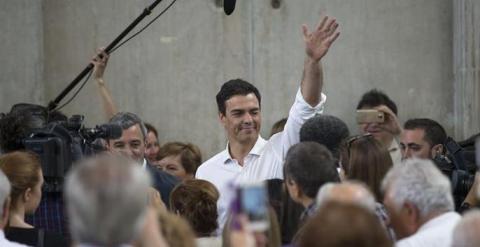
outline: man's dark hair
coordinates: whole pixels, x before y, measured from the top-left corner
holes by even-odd
[[[404,129],[407,130],[421,129],[425,131],[424,139],[432,146],[439,144],[444,144],[447,138],[446,130],[437,122],[431,119],[423,118],[419,118],[417,119],[409,119],[404,125]]]
[[[216,100],[219,112],[225,115],[226,113],[226,109],[225,102],[232,97],[237,95],[241,95],[245,96],[251,93],[254,93],[258,100],[260,107],[261,100],[261,96],[257,88],[248,82],[241,79],[234,79],[224,83],[219,91],[216,96]]]
[[[111,124],[115,124],[120,125],[123,130],[125,130],[137,124],[140,126],[140,129],[144,139],[146,138],[147,129],[146,128],[143,122],[136,114],[128,112],[120,112],[116,114],[109,120],[110,125]]]
[[[378,107],[376,106],[384,105],[388,107],[395,115],[398,115],[398,110],[396,104],[382,91],[376,89],[372,89],[364,94],[358,104],[356,109],[369,108]]]
[[[301,142],[291,147],[287,153],[287,154],[284,166],[284,173],[285,179],[292,179],[300,188],[307,197],[314,198],[322,185],[328,182],[338,182],[340,181],[333,158],[329,150],[324,146],[315,142]]]
[[[339,159],[340,152],[339,152],[341,144],[344,140],[350,136],[350,133],[348,128],[344,121],[334,116],[328,115],[318,115],[311,118],[304,123],[300,130],[300,142],[312,141],[320,144],[325,145],[332,154],[335,159]]]

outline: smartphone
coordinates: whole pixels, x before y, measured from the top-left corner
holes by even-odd
[[[366,109],[368,110],[357,110],[356,113],[356,119],[357,123],[383,123],[385,119],[385,116],[383,112],[376,110],[370,109]]]
[[[237,191],[237,196],[239,204],[239,211],[248,217],[249,223],[247,227],[251,230],[257,232],[261,232],[267,230],[269,226],[268,207],[268,198],[265,183],[261,182],[253,183],[244,184],[240,185]]]

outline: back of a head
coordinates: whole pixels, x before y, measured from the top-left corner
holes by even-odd
[[[362,206],[351,203],[332,202],[325,203],[319,210],[316,215],[309,219],[303,228],[298,241],[298,247],[349,247],[353,246],[360,247],[375,246],[382,247],[393,246],[386,233],[375,214],[368,210]]]
[[[11,200],[11,208],[14,209],[18,207],[17,203],[18,203],[20,198],[22,198],[24,194],[27,189],[31,189],[33,191],[35,186],[40,182],[41,177],[41,168],[40,161],[37,155],[33,153],[20,151],[14,151],[0,156],[0,168],[8,178],[10,182],[11,186],[11,194],[10,192]]]
[[[387,149],[378,141],[372,136],[364,136],[356,137],[343,148],[341,156],[342,165],[345,171],[346,176],[348,179],[361,181],[367,185],[374,194],[377,201],[382,201],[381,184],[382,180],[393,165],[391,157]]]
[[[405,202],[411,203],[418,208],[420,217],[426,217],[433,213],[442,213],[454,210],[454,204],[451,189],[451,185],[449,179],[441,173],[441,171],[430,160],[412,159],[408,159],[401,164],[392,168],[387,174],[382,182],[382,188],[385,193],[389,193],[394,203],[399,210]]]
[[[349,129],[348,128],[344,121],[334,116],[321,114],[311,118],[305,122],[302,126],[300,130],[300,142],[310,141],[315,142],[324,145],[329,149],[333,156],[337,159],[339,158],[339,151],[341,143],[350,135]]]
[[[197,168],[202,164],[202,159],[201,152],[198,146],[190,143],[176,142],[169,142],[162,145],[158,152],[157,159],[160,160],[168,156],[179,156],[180,158],[181,164],[185,170],[185,173],[195,175]]]
[[[365,93],[360,100],[358,104],[356,109],[371,108],[383,105],[387,106],[395,115],[398,115],[398,110],[396,104],[383,92],[379,90],[375,89],[374,89]]]
[[[467,212],[462,218],[459,222],[454,229],[452,239],[452,247],[478,246],[480,242],[480,234],[477,233],[480,228],[480,209],[474,209]]]
[[[291,147],[287,153],[284,166],[284,175],[285,179],[290,179],[294,180],[308,198],[315,198],[316,195],[320,187],[327,182],[339,182],[340,180],[334,161],[330,152],[326,147],[315,142],[301,142]]]
[[[261,96],[258,90],[255,86],[248,82],[244,80],[240,79],[234,79],[224,83],[219,91],[216,96],[216,100],[219,113],[225,115],[226,111],[226,107],[225,102],[234,96],[239,95],[245,96],[251,93],[255,95],[258,101],[259,105],[261,105]]]
[[[148,123],[144,123],[145,127],[147,131],[147,133],[152,132],[155,136],[156,137],[158,138],[158,132],[157,130],[152,124]]]
[[[285,126],[288,119],[286,118],[282,118],[273,124],[270,133],[270,137],[277,133],[281,132],[283,131]]]
[[[65,194],[70,222],[70,229],[75,242],[106,246],[116,246],[131,243],[138,233],[143,223],[147,207],[147,194],[151,183],[151,179],[146,172],[142,170],[140,166],[134,164],[134,161],[118,156],[104,154],[86,159],[75,165],[67,177]]]
[[[195,239],[196,237],[188,222],[180,216],[167,212],[159,212],[158,219],[161,226],[161,232],[169,246],[182,247],[188,247],[195,246]]]
[[[213,184],[205,180],[191,179],[193,180],[185,180],[173,189],[170,195],[170,207],[171,211],[181,215],[189,222],[198,237],[210,236],[218,227],[217,219],[218,215],[217,210],[217,202],[219,197],[219,193]]]
[[[424,139],[432,146],[439,144],[444,144],[447,138],[446,130],[437,122],[431,119],[423,118],[417,119],[410,119],[405,122],[404,127],[405,130],[411,130],[420,129],[424,130]]]
[[[364,207],[370,211],[375,212],[376,205],[376,201],[374,196],[364,184],[360,182],[354,181],[347,181],[340,183],[328,183],[323,186],[319,191],[316,198],[316,206],[319,208],[331,201],[339,202],[344,203],[351,203],[359,205]]]
[[[125,130],[137,124],[140,126],[140,129],[144,139],[145,137],[146,139],[147,129],[144,124],[140,117],[133,113],[129,112],[120,112],[116,114],[109,120],[110,125],[111,124],[116,124],[120,126],[124,130]]]
[[[0,221],[3,219],[4,209],[4,205],[6,201],[9,197],[11,188],[9,181],[5,174],[0,170]],[[0,222],[0,228],[3,227]]]

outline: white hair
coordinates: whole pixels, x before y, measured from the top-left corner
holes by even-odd
[[[480,234],[478,234],[478,229],[480,229],[480,210],[474,209],[467,212],[459,222],[456,226],[453,231],[452,240],[452,246],[454,247],[473,246],[477,246],[480,241]]]
[[[67,202],[67,207],[70,220],[70,229],[74,240],[80,243],[86,243],[107,246],[116,246],[131,243],[135,238],[144,222],[147,206],[147,195],[151,180],[148,174],[132,161],[123,157],[104,154],[82,161],[75,166],[67,177],[65,194]]]
[[[9,198],[11,189],[11,186],[9,181],[5,174],[0,169],[0,216],[3,216],[4,212],[3,211],[3,206],[8,198]]]
[[[361,206],[374,213],[375,213],[376,203],[375,198],[366,185],[360,182],[356,181],[346,181],[341,183],[327,183],[322,186],[319,191],[316,198],[316,203],[317,209],[324,205],[326,203],[330,201],[347,201]],[[350,190],[350,194],[346,195],[344,193],[340,194],[334,193],[334,189],[343,189],[346,193],[346,190]]]
[[[435,166],[431,160],[412,159],[408,159],[401,164],[392,168],[386,175],[382,183],[382,189],[385,194],[388,192],[391,196],[397,210],[401,209],[405,202],[409,202],[416,206],[419,211],[420,217],[426,217],[430,214],[451,211],[454,209],[454,205],[451,188],[451,184],[447,177],[441,173],[439,169]]]

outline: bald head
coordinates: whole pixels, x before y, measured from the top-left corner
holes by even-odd
[[[320,207],[327,202],[332,201],[346,203],[351,203],[363,206],[372,211],[376,210],[375,209],[375,200],[373,195],[363,183],[357,182],[348,181],[341,183],[329,183],[324,185],[319,191],[316,198],[316,203],[318,207]]]
[[[456,226],[453,232],[452,241],[452,246],[456,247],[465,246],[477,246],[480,241],[480,237],[478,233],[478,229],[480,229],[480,210],[476,209],[471,210],[465,214],[460,222]]]

